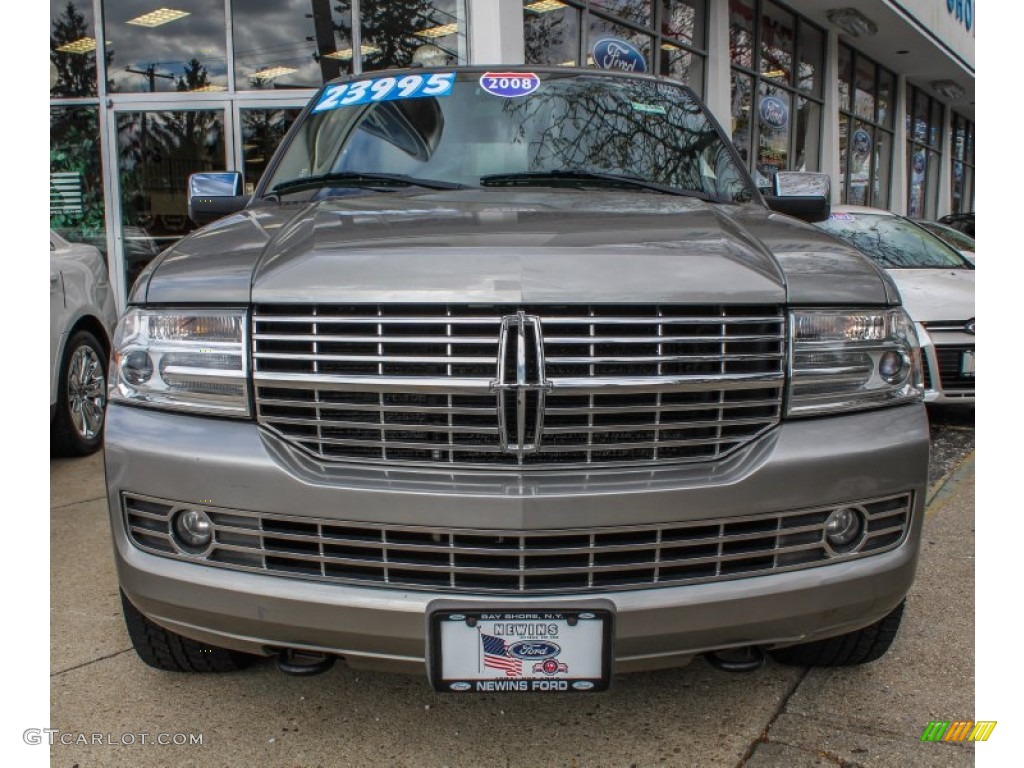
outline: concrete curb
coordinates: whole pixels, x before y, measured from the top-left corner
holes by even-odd
[[[975,451],[972,451],[962,459],[942,477],[932,484],[927,493],[925,514],[928,518],[943,505],[948,497],[952,494],[964,479],[973,475],[975,466]]]

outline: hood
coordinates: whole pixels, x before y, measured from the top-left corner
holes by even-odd
[[[820,286],[838,286],[835,301],[886,303],[884,279],[860,256],[807,225],[771,213],[759,205],[728,206],[687,198],[628,192],[557,190],[471,190],[451,192],[358,194],[301,204],[261,204],[202,229],[166,252],[150,272],[144,289],[146,302],[294,303],[459,302],[509,303],[610,302],[665,303],[782,303],[796,300],[780,260],[798,264],[800,255],[831,251],[826,281],[798,277],[799,293],[821,301]],[[772,234],[786,244],[784,260],[772,256]],[[805,275],[824,268],[820,259],[803,267]]]
[[[912,318],[917,322],[926,323],[938,321],[964,321],[975,317],[975,271],[971,269],[890,269],[890,274],[898,287],[905,307]]]

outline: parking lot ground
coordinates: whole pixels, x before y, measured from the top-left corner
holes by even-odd
[[[414,766],[750,766],[973,766],[973,748],[918,741],[928,721],[973,718],[974,552],[973,456],[961,459],[935,488],[926,521],[922,560],[900,633],[890,653],[877,663],[859,668],[809,671],[768,662],[760,671],[744,675],[723,673],[700,660],[681,670],[620,676],[608,694],[569,697],[521,696],[512,698],[436,695],[421,678],[353,671],[341,663],[319,678],[288,678],[264,660],[245,672],[219,676],[178,675],[150,670],[133,655],[121,618],[102,482],[102,461],[98,458],[51,461],[51,727],[60,730],[51,749],[51,765],[66,768],[129,766]],[[179,740],[201,735],[202,744],[153,745],[162,733]]]

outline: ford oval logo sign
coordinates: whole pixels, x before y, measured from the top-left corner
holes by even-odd
[[[545,641],[520,641],[511,645],[507,650],[510,655],[523,660],[541,660],[557,656],[561,652],[561,648],[557,644]]]
[[[579,680],[572,683],[572,687],[577,690],[588,690],[594,688],[594,683],[590,681]]]
[[[604,38],[597,41],[593,46],[592,53],[595,65],[603,69],[611,69],[629,72],[645,73],[647,69],[645,58],[639,50],[626,41],[616,38]]]
[[[759,108],[762,121],[769,127],[773,129],[780,130],[784,129],[788,123],[788,108],[785,102],[778,97],[769,95],[761,99]]]
[[[449,685],[450,689],[456,691],[465,691],[470,689],[472,685],[468,682],[460,681],[458,682],[454,682]]]

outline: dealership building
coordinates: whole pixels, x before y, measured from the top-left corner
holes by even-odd
[[[135,277],[156,254],[195,227],[188,219],[185,191],[187,176],[199,171],[239,170],[250,192],[289,125],[322,83],[338,76],[409,65],[504,64],[632,68],[684,81],[702,97],[729,135],[759,186],[769,188],[775,170],[823,170],[832,176],[833,201],[878,206],[921,219],[974,210],[975,4],[972,0],[450,0],[51,0],[51,226],[70,239],[94,243],[106,253],[121,307]],[[638,54],[610,61],[608,40]]]

